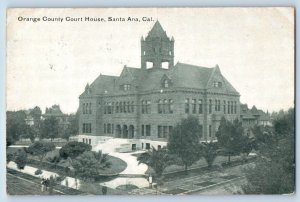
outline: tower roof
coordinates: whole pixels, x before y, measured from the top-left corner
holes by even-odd
[[[159,37],[162,38],[168,38],[166,32],[167,31],[164,31],[160,23],[158,22],[160,21],[156,21],[154,25],[148,34],[149,35],[145,38]]]

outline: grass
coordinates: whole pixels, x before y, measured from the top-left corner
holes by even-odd
[[[7,190],[8,194],[13,195],[47,195],[50,193],[48,192],[41,192],[41,187],[40,182],[41,184],[41,179],[15,170],[9,169],[7,169]],[[58,195],[62,195],[62,193],[69,195],[86,195],[86,193],[70,188],[60,185],[55,185],[54,189],[55,189],[53,194]],[[59,190],[60,192],[55,191],[55,190]]]
[[[120,174],[119,173],[126,169],[127,165],[128,164],[124,161],[118,158],[111,156],[108,155],[107,157],[109,162],[111,163],[111,167],[105,170],[101,171],[101,175],[108,175],[108,176]],[[60,174],[61,173],[62,175],[64,171],[61,166],[60,163],[54,164],[56,163],[51,163],[45,160],[47,158],[44,158],[43,164],[41,168],[42,169]],[[29,160],[30,159],[27,164],[30,166],[36,167],[40,167],[40,164],[38,159],[36,156],[28,155]],[[12,153],[12,154],[16,152],[20,149],[23,149],[21,148],[13,148],[9,147],[8,149],[7,147],[7,153]]]

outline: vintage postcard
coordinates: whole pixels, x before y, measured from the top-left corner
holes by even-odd
[[[7,8],[6,130],[7,194],[12,195],[221,195],[244,194],[293,194],[295,190],[295,134],[294,95],[295,39],[294,8],[290,7],[221,8],[94,8],[90,9]]]

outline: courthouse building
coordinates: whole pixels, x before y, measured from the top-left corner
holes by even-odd
[[[133,142],[132,149],[144,149],[152,146],[159,147],[165,145],[168,137],[174,126],[183,119],[192,116],[199,118],[199,123],[201,127],[201,140],[205,141],[216,139],[215,134],[218,128],[222,116],[229,120],[240,118],[240,95],[222,74],[218,65],[211,67],[203,67],[189,64],[179,63],[174,64],[174,45],[175,41],[173,37],[169,38],[158,21],[157,21],[146,37],[141,39],[141,66],[136,68],[125,66],[119,76],[104,75],[100,74],[92,84],[85,87],[85,91],[79,96],[80,108],[79,129],[80,131],[79,140],[94,145],[106,137],[122,138],[134,140]]]

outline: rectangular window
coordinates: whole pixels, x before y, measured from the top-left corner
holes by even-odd
[[[158,100],[158,113],[160,114],[164,111],[162,110],[163,104],[163,100]]]
[[[123,111],[125,114],[127,110],[126,103],[127,102],[123,102]]]
[[[235,100],[234,105],[234,112],[236,115],[237,111],[237,102]]]
[[[85,123],[83,123],[82,129],[82,133],[85,133]]]
[[[89,103],[89,114],[92,114],[91,105],[91,103]]]
[[[162,138],[162,126],[159,125],[158,128],[158,138]]]
[[[119,102],[119,105],[120,113],[124,112],[123,111],[123,102]]]
[[[134,102],[132,100],[131,105],[131,111],[133,114],[134,110]]]
[[[146,136],[150,136],[151,134],[151,126],[150,125],[146,125]]]
[[[164,99],[163,104],[163,112],[164,114],[168,113],[168,100],[166,99]]]
[[[119,104],[120,103],[116,102],[116,108],[115,106],[116,113],[119,113]]]
[[[230,101],[228,101],[228,107],[227,105],[228,113],[229,115],[230,113]]]
[[[111,132],[111,124],[107,124],[107,133],[110,134]]]
[[[185,100],[185,113],[187,113],[188,115],[189,111],[189,98],[188,98],[186,99]]]
[[[107,133],[106,124],[104,124],[104,134],[106,134]]]
[[[212,135],[212,127],[213,126],[209,125],[209,137],[213,136]]]
[[[173,100],[171,99],[169,99],[169,113],[171,113],[172,115],[174,107]]]
[[[152,101],[148,100],[146,102],[146,113],[149,114],[151,113],[151,102]]]
[[[224,99],[223,104],[223,109],[225,115],[226,113],[226,101]]]
[[[128,100],[127,105],[127,112],[130,113],[131,113],[130,108],[131,110],[130,103]]]
[[[201,98],[198,102],[199,106],[198,113],[201,114],[203,113],[203,105],[202,100]]]
[[[215,111],[218,111],[218,102],[219,101],[215,100]]]
[[[212,100],[209,100],[209,114],[213,113],[212,112]]]
[[[143,137],[144,135],[145,137],[145,125],[142,125],[142,133],[141,131]]]
[[[85,103],[83,103],[82,112],[84,115],[85,113]]]
[[[163,138],[167,138],[168,136],[168,126],[163,126]]]
[[[221,111],[221,102],[222,101],[218,100],[218,111]]]
[[[203,136],[203,125],[199,125],[199,132],[200,130],[199,137],[202,138]]]
[[[195,114],[196,112],[196,99],[192,99],[192,113]]]

